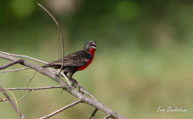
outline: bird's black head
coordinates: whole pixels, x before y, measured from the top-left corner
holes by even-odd
[[[89,41],[85,44],[84,49],[88,50],[92,48],[96,49],[96,41]]]

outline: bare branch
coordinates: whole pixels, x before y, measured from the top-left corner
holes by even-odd
[[[112,118],[119,119],[127,119],[127,118],[121,115],[105,106],[101,103],[98,101],[91,98],[85,96],[79,92],[74,89],[74,88],[69,85],[56,75],[54,74],[48,70],[42,67],[37,65],[24,60],[24,62],[20,65],[23,65],[27,67],[31,68],[46,76],[55,81],[60,85],[58,86],[63,86],[63,89],[67,91],[69,93],[75,97],[79,99],[83,102],[92,106],[99,109],[100,110],[106,114],[111,116]],[[0,58],[1,58],[13,61],[19,60],[18,58],[14,57],[11,56],[0,52]]]
[[[35,72],[32,76],[30,80],[28,82],[26,86],[27,88],[35,76],[37,72],[36,70]]]
[[[4,69],[13,65],[17,64],[18,63],[22,63],[24,61],[22,60],[18,59],[20,60],[16,60],[9,63],[5,65],[1,66],[0,65],[0,70]]]
[[[20,57],[25,58],[39,62],[45,64],[49,63],[44,61],[28,56],[24,55],[13,54],[1,51],[0,52],[1,53],[11,56],[18,57]]]
[[[50,89],[63,88],[63,86],[49,86],[45,87],[41,87],[29,88],[24,87],[26,88],[4,88],[7,90],[33,90],[31,91],[36,90],[43,90]]]
[[[82,100],[80,99],[76,101],[61,108],[45,116],[38,118],[41,119],[47,119],[65,110],[69,108],[82,102]]]
[[[14,103],[11,99],[7,94],[5,90],[0,86],[0,90],[6,98],[9,103],[10,103],[12,107],[18,115],[20,118],[21,119],[25,118],[24,117],[19,111],[15,104]]]
[[[24,61],[22,65],[26,66],[32,69],[36,70],[42,74],[46,75],[57,82],[62,85],[66,85],[66,83],[61,79],[51,72],[44,68],[35,64],[31,63],[27,61]],[[0,50],[0,58],[1,58],[13,61],[20,60],[18,58],[11,56],[5,53],[2,53]]]
[[[24,68],[13,69],[0,71],[0,74],[8,72],[13,72],[25,70],[30,68],[26,67],[22,67]]]

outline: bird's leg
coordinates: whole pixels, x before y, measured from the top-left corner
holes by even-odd
[[[71,81],[73,87],[74,86],[78,85],[78,83],[75,79],[71,78],[68,79]]]
[[[69,73],[69,76],[68,77],[72,84],[72,86],[74,86],[78,85],[78,83],[74,78],[73,80],[72,75],[75,73]]]
[[[75,79],[71,78],[70,79],[71,83],[72,81],[72,86],[76,88],[77,87],[79,92],[83,94],[85,93],[81,91],[81,87],[82,88]]]
[[[72,83],[72,86],[76,88],[77,87],[79,92],[83,94],[85,93],[81,91],[81,87],[82,88],[79,84],[78,86],[78,82],[74,79],[72,77],[73,73],[70,73],[69,75],[69,79]]]

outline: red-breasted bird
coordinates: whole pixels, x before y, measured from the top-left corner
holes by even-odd
[[[66,56],[64,56],[63,61],[64,59],[63,63],[62,63],[62,59],[56,60],[49,63],[43,66],[43,67],[47,68],[45,67],[53,67],[57,69],[60,69],[62,64],[64,64],[63,65],[62,71],[63,70],[64,70],[64,74],[66,74],[71,82],[74,84],[75,83],[77,83],[77,81],[72,78],[72,76],[76,71],[80,71],[86,69],[91,62],[93,61],[95,52],[96,50],[96,42],[94,41],[88,41],[85,45],[83,49],[79,51],[73,53]]]

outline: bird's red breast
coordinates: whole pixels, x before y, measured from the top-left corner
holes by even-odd
[[[84,66],[77,67],[79,68],[76,70],[80,71],[83,70],[88,67],[89,64],[91,64],[94,58],[94,54],[96,49],[94,48],[90,48],[89,50],[89,54],[93,57],[90,59],[85,59],[86,63]]]

